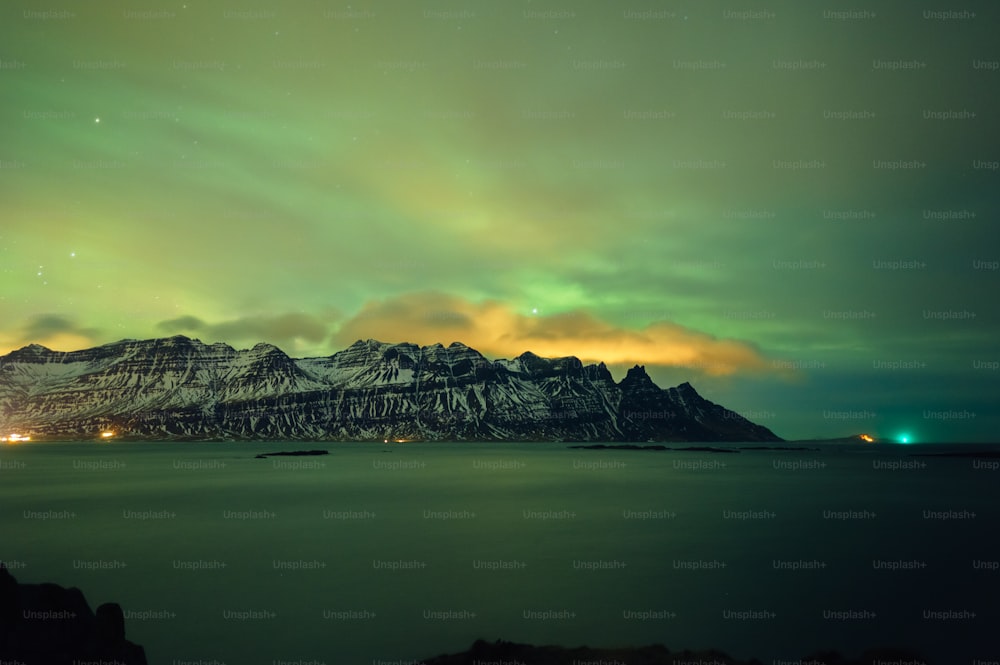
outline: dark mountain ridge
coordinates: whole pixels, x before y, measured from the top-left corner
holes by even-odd
[[[360,340],[330,357],[293,359],[275,346],[261,343],[246,351],[177,336],[150,340],[125,340],[81,351],[58,352],[33,344],[0,357],[0,416],[8,430],[37,438],[90,439],[112,430],[116,438],[208,440],[400,440],[673,442],[682,441],[781,441],[773,432],[701,397],[688,382],[665,390],[658,387],[638,364],[617,384],[604,363],[585,365],[576,357],[542,358],[528,351],[512,359],[491,360],[463,344],[421,346]]]

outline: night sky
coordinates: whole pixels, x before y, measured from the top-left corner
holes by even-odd
[[[664,388],[689,379],[701,393],[788,438],[866,433],[924,441],[992,441],[999,426],[999,327],[1000,49],[995,40],[1000,8],[996,3],[828,2],[484,2],[67,2],[7,0],[0,19],[0,354],[35,341],[58,350],[178,334],[244,348],[265,340],[298,357],[331,354],[360,338],[425,343],[461,341],[494,358],[525,352],[606,361],[617,378],[637,362]]]

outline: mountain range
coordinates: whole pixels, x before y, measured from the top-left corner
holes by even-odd
[[[420,346],[360,340],[329,357],[294,359],[273,345],[261,343],[247,350],[176,336],[149,340],[124,340],[85,350],[58,352],[34,343],[0,357],[0,428],[36,439],[86,440],[105,435],[128,439],[176,440],[375,440],[672,442],[681,441],[781,441],[772,431],[700,396],[688,382],[665,390],[658,387],[639,364],[617,383],[604,363],[585,365],[576,357],[542,358],[528,351],[512,359],[490,359],[462,344]]]

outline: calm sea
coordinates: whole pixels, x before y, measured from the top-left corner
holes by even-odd
[[[743,450],[740,454],[569,449],[563,444],[47,443],[8,445],[0,449],[0,557],[21,582],[53,582],[82,589],[93,607],[114,600],[126,610],[128,638],[144,646],[152,665],[210,662],[271,665],[278,661],[387,665],[465,649],[477,638],[569,645],[614,646],[662,643],[674,650],[716,647],[738,657],[792,661],[816,650],[834,648],[851,655],[874,645],[906,646],[941,664],[1000,660],[1000,646],[986,638],[1000,622],[999,459],[912,457],[911,452],[980,451],[984,446],[822,446],[796,451]],[[253,458],[261,451],[328,448],[328,456]]]

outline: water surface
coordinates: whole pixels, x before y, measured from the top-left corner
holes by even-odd
[[[982,450],[983,446],[816,446],[819,450],[782,451],[746,450],[738,454],[568,449],[565,444],[49,443],[0,448],[0,554],[21,582],[49,581],[82,588],[92,606],[115,601],[126,609],[128,637],[144,646],[152,665],[214,660],[248,664],[298,660],[366,664],[403,661],[464,649],[476,638],[594,646],[664,644],[673,649],[718,647],[738,657],[791,660],[823,647],[854,654],[869,646],[890,644],[914,648],[940,663],[1000,658],[985,636],[998,622],[997,459],[910,457],[911,451]],[[258,452],[317,447],[331,450],[328,456],[254,459]]]

